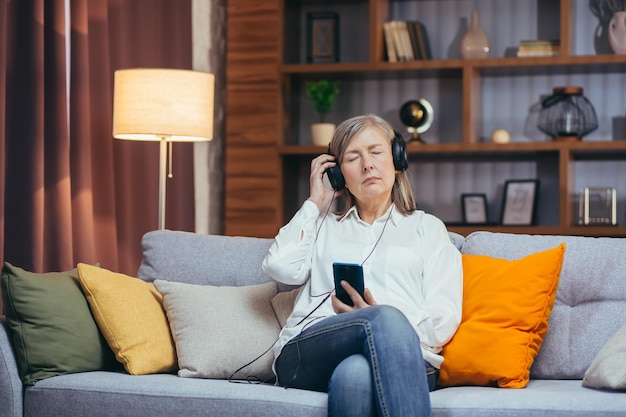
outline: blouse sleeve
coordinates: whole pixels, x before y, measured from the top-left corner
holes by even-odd
[[[429,232],[432,240],[430,240],[432,249],[425,260],[423,275],[423,290],[425,314],[422,320],[416,324],[416,330],[420,336],[422,344],[428,347],[436,353],[450,340],[456,331],[461,321],[463,283],[462,260],[460,253],[451,242],[443,224],[437,219]]]
[[[281,228],[262,264],[262,270],[276,281],[290,285],[302,285],[308,277],[311,268],[312,256],[316,236],[316,227],[319,216],[319,209],[315,204],[307,200],[289,222]]]

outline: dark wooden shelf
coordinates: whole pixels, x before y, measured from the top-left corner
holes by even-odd
[[[626,236],[626,226],[569,226],[565,227],[555,226],[484,226],[474,225],[472,226],[449,226],[447,230],[466,236],[475,231],[486,231],[502,233],[530,234],[539,235],[565,235],[580,236],[603,237],[622,237]]]
[[[487,143],[457,143],[435,144],[422,144],[415,142],[408,142],[407,147],[408,154],[437,154],[486,153],[501,153],[499,154],[526,152],[550,152],[569,151],[578,156],[590,153],[595,155],[603,153],[620,154],[626,152],[626,140],[617,140],[615,141],[600,141],[560,142],[556,141],[546,142],[514,142],[505,144]],[[307,145],[282,145],[277,148],[280,155],[317,155],[326,151],[326,147]]]
[[[595,72],[605,73],[625,71],[626,63],[626,55],[577,55],[546,57],[517,57],[474,59],[421,60],[391,63],[387,62],[350,62],[307,64],[284,64],[279,66],[279,72],[286,75],[311,74],[321,74],[325,75],[347,73],[354,75],[369,73],[388,73],[394,71],[448,71],[456,70],[460,74],[463,69],[478,69],[482,75],[501,75],[524,74],[531,70],[537,75],[537,69],[546,68],[553,73],[560,68],[569,73],[575,72],[583,68],[593,67]]]

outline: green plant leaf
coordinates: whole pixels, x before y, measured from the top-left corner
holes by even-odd
[[[322,80],[315,82],[305,82],[305,91],[306,97],[310,99],[314,108],[320,117],[320,121],[323,122],[325,115],[333,110],[336,104],[335,99],[340,91],[337,85],[337,82],[331,82],[327,80]]]

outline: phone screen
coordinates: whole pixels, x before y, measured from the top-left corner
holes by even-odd
[[[333,265],[333,271],[336,296],[344,303],[353,307],[353,303],[347,292],[344,290],[340,283],[343,280],[349,283],[352,287],[356,289],[359,294],[364,298],[364,285],[363,270],[362,266],[358,264],[342,263],[335,262]]]

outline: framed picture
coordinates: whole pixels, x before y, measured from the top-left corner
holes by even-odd
[[[337,13],[333,12],[308,12],[307,17],[307,63],[339,62],[339,17]]]
[[[470,224],[486,224],[488,220],[487,211],[487,203],[486,194],[462,194],[461,196],[463,223]]]
[[[503,197],[503,205],[501,217],[501,225],[530,225],[534,224],[539,183],[538,179],[529,179],[527,180],[507,180],[505,183]]]

